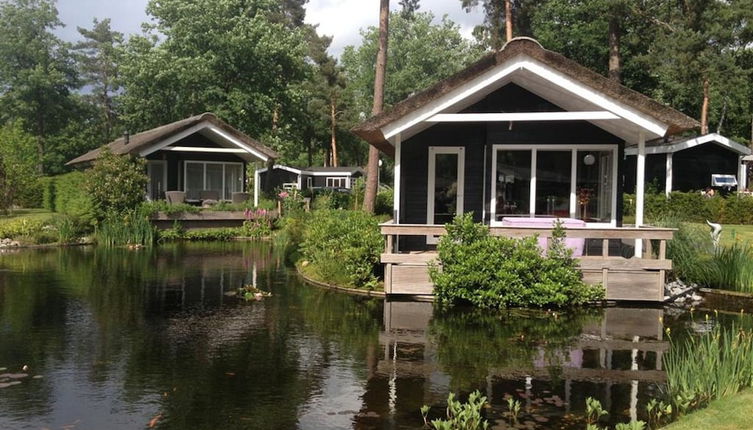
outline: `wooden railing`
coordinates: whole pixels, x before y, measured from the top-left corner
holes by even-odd
[[[585,281],[591,283],[601,283],[607,290],[607,298],[617,300],[640,300],[659,301],[663,299],[663,288],[667,271],[672,269],[672,262],[666,258],[667,241],[672,239],[675,229],[648,227],[613,227],[603,228],[574,227],[565,229],[566,238],[584,239],[584,255],[576,257]],[[428,263],[437,259],[437,254],[428,249],[408,251],[401,245],[398,251],[398,238],[405,236],[441,236],[447,234],[444,225],[406,224],[395,224],[390,221],[380,225],[381,232],[385,239],[385,251],[380,257],[385,266],[385,288],[387,292],[400,293],[401,284],[420,284],[422,292],[417,293],[415,285],[407,285],[407,294],[430,294],[425,285],[431,285],[427,275],[423,274]],[[552,229],[533,227],[490,227],[490,233],[495,236],[519,238],[537,235],[541,238],[552,238]],[[643,243],[642,258],[626,257],[626,250],[632,255],[632,246],[638,239]]]

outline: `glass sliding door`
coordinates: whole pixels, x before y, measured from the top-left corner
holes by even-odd
[[[495,145],[493,152],[491,183],[492,191],[492,224],[501,222],[504,216],[574,217],[590,223],[615,224],[616,190],[616,145]]]
[[[187,200],[199,200],[201,191],[204,189],[204,164],[195,162],[185,162],[185,174],[184,178],[186,197]]]
[[[499,151],[497,156],[496,167],[496,198],[495,202],[497,218],[501,219],[504,215],[530,215],[530,204],[531,168],[532,152],[528,150],[511,150],[509,151]]]
[[[187,200],[202,200],[202,191],[212,191],[212,194],[216,193],[217,198],[221,200],[231,200],[233,192],[241,192],[244,190],[243,177],[243,163],[231,162],[217,162],[185,161],[184,188]],[[203,193],[206,199],[207,193]]]
[[[450,222],[458,215],[463,213],[464,161],[464,151],[462,147],[429,147],[429,160],[427,184],[427,224],[445,224]],[[428,243],[436,243],[436,237],[431,236],[426,238]]]
[[[559,217],[570,217],[572,151],[556,151],[536,150],[536,177],[535,214]]]
[[[577,204],[577,217],[588,222],[609,223],[612,217],[613,167],[613,155],[611,151],[587,151],[579,150],[576,157],[577,169],[577,184],[576,188]]]
[[[153,201],[164,199],[164,193],[166,190],[166,180],[167,174],[165,161],[161,161],[149,160],[147,163],[147,171],[149,180],[148,185],[148,198]]]

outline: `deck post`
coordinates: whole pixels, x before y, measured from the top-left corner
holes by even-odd
[[[259,193],[260,189],[259,176],[258,169],[254,169],[254,207],[258,209],[259,199]]]
[[[395,147],[394,170],[393,177],[394,181],[393,186],[393,224],[400,224],[400,220],[399,215],[401,187],[401,134],[397,133],[395,140]]]
[[[672,190],[673,182],[673,153],[669,152],[666,155],[666,175],[665,190],[665,194],[668,198]]]
[[[644,221],[644,204],[645,182],[645,134],[643,130],[640,130],[638,140],[636,183],[636,196],[635,223],[636,227],[641,227]],[[643,246],[642,239],[635,239],[635,258],[641,258]]]
[[[737,189],[738,191],[747,190],[747,163],[744,163],[743,156],[739,156],[739,161],[738,186]]]

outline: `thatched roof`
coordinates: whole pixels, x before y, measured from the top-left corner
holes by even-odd
[[[248,136],[221,120],[214,113],[205,113],[194,116],[129,136],[128,142],[125,141],[125,137],[121,137],[106,145],[116,155],[137,155],[142,151],[183,131],[203,122],[207,122],[221,129],[255,150],[271,159],[276,159],[280,156],[273,150],[260,142]],[[97,148],[68,162],[67,165],[75,165],[90,162],[98,158],[101,148]]]
[[[381,128],[416,111],[487,72],[521,55],[529,57],[596,91],[660,122],[668,125],[667,136],[700,126],[696,120],[651,98],[624,86],[583,66],[555,52],[544,49],[537,41],[529,38],[515,38],[501,49],[485,56],[467,68],[400,102],[381,114],[372,117],[350,130],[355,134],[386,153],[390,154],[395,150],[384,137]]]

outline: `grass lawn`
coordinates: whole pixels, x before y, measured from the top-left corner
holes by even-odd
[[[751,414],[753,402],[753,390],[747,390],[728,398],[713,401],[708,407],[683,417],[676,422],[669,425],[663,428],[665,430],[696,430],[703,429],[726,430],[746,430],[753,429],[753,412]]]
[[[44,209],[18,209],[13,211],[8,215],[0,214],[0,225],[15,220],[22,218],[30,219],[35,220],[48,220],[53,218],[57,215]]]

